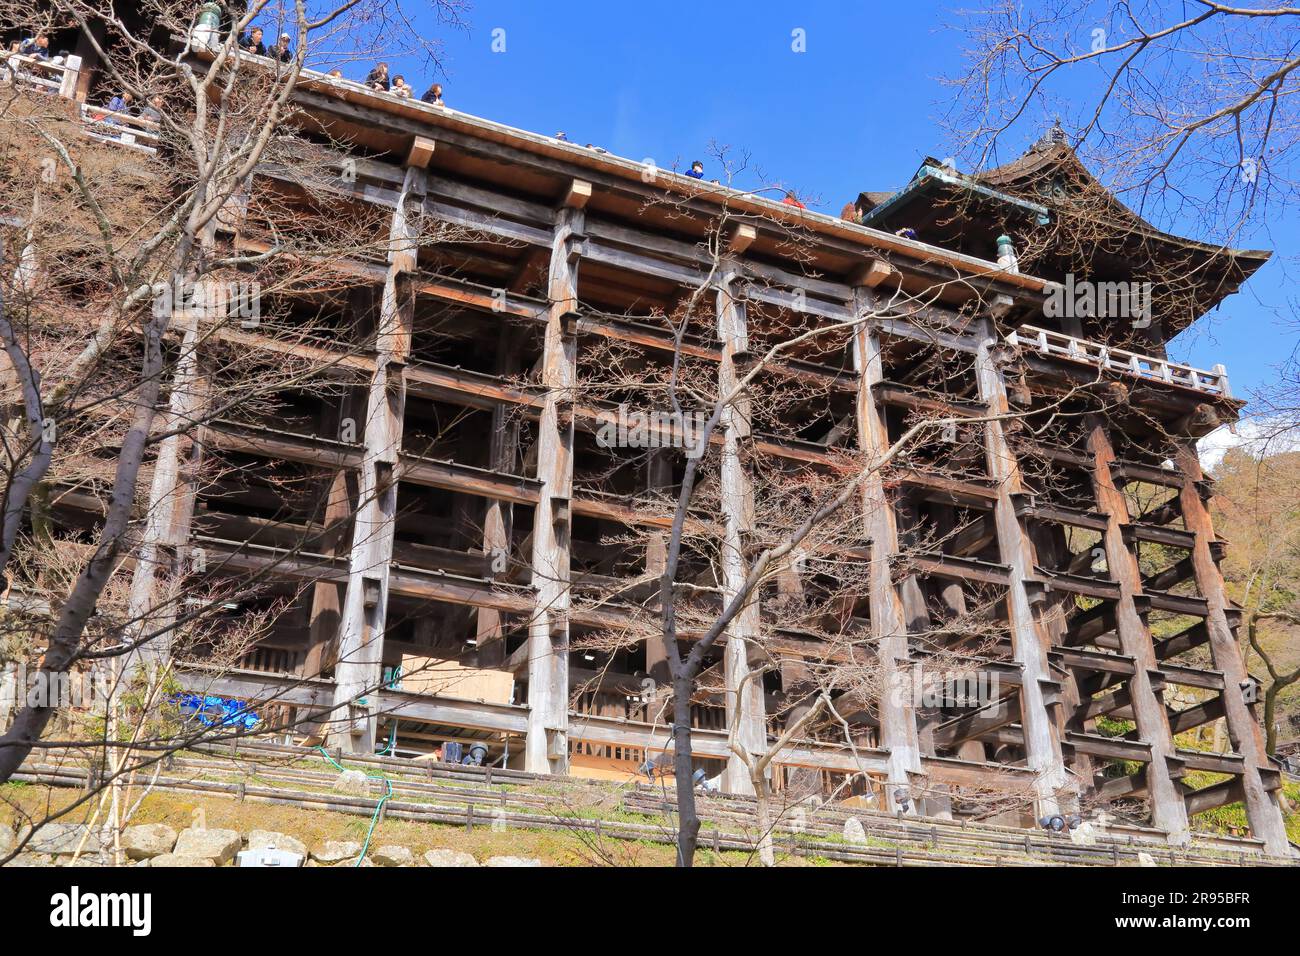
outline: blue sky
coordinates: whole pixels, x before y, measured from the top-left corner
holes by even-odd
[[[809,206],[834,214],[861,190],[903,186],[925,155],[950,155],[940,119],[947,111],[950,90],[938,80],[959,70],[966,38],[960,31],[962,4],[819,1],[797,4],[763,1],[656,4],[587,0],[480,0],[468,11],[466,31],[447,30],[415,3],[402,5],[428,33],[445,39],[445,102],[457,109],[536,132],[566,131],[569,139],[668,167],[706,158],[710,179],[719,172],[707,158],[711,141],[749,155],[753,179],[737,185],[781,183],[813,198]],[[1294,296],[1286,286],[1300,250],[1300,226],[1282,217],[1242,238],[1241,245],[1276,249],[1274,260],[1239,294],[1226,301],[1208,328],[1173,344],[1171,356],[1205,368],[1223,362],[1238,394],[1266,382],[1289,353],[1296,334],[1285,325]],[[416,60],[393,56],[393,73],[405,73],[419,95],[432,79]],[[1003,149],[1018,154],[1054,117],[1035,116]],[[1085,93],[1101,81],[1096,74],[1082,71],[1070,81]],[[806,52],[793,51],[795,29],[804,30]],[[347,72],[361,78],[360,64]]]

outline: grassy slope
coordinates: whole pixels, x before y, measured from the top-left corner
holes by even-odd
[[[1223,833],[1248,833],[1245,811],[1243,803],[1234,803],[1198,814],[1196,818],[1196,826],[1198,830]],[[1300,783],[1285,783],[1283,788],[1291,806],[1290,812],[1283,814],[1289,840],[1293,843],[1300,844]],[[1188,780],[1196,786],[1205,786],[1206,782]],[[1217,782],[1219,778],[1215,777],[1209,783]],[[1189,774],[1193,779],[1196,774]]]
[[[532,830],[514,827],[496,831],[478,824],[471,833],[463,827],[388,818],[377,827],[370,846],[399,845],[409,848],[418,856],[428,849],[441,848],[469,852],[481,862],[494,855],[537,857],[544,865],[577,866],[611,864],[633,866],[671,866],[674,860],[671,846],[645,842],[608,839],[597,842],[594,835],[557,830]],[[276,831],[295,837],[311,847],[325,840],[364,842],[370,818],[335,812],[255,803],[242,804],[227,798],[155,793],[148,796],[131,823],[164,823],[179,830],[189,826],[201,810],[207,827],[235,829],[246,835],[253,829]],[[0,789],[0,823],[9,824],[17,806],[23,813],[43,816],[70,803],[77,794],[70,790],[12,783]],[[705,866],[742,866],[758,864],[747,854],[700,849],[696,863]],[[838,865],[820,859],[790,858],[782,860],[783,865]],[[85,820],[85,808],[79,808],[67,821]]]

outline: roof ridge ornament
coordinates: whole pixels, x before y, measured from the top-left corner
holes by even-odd
[[[1059,116],[1054,119],[1053,125],[1032,145],[1030,152],[1044,151],[1058,145],[1068,146],[1069,140],[1068,135],[1064,129]]]

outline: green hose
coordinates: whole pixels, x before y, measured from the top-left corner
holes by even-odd
[[[395,719],[391,725],[389,742],[383,750],[377,752],[376,755],[382,756],[387,755],[393,755],[395,746],[395,739],[397,723]]]
[[[373,813],[362,850],[354,866],[359,867],[367,854],[370,843],[382,809],[393,794],[393,789],[390,781],[384,774],[367,774],[367,779],[382,779],[386,786],[386,792],[379,800]],[[338,763],[322,746],[316,747],[329,763],[341,772],[347,771],[345,767]]]

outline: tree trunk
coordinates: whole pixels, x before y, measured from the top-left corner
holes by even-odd
[[[700,823],[696,811],[690,733],[690,704],[692,681],[688,675],[674,678],[674,761],[679,823],[677,866],[693,867],[693,858],[697,848]]]
[[[773,839],[773,824],[771,812],[771,793],[765,776],[761,773],[757,773],[752,776],[756,799],[756,816],[759,833],[758,847],[760,863],[765,867],[775,866],[775,859]]]
[[[125,542],[137,481],[155,416],[164,361],[161,344],[170,316],[146,324],[141,376],[131,428],[124,437],[118,459],[111,500],[98,548],[78,578],[60,612],[37,676],[44,687],[58,687],[82,653],[81,637],[103,591],[114,571]],[[0,783],[8,782],[37,743],[59,706],[58,700],[44,700],[40,705],[20,707],[8,731],[0,737]]]
[[[1265,748],[1267,754],[1272,755],[1276,752],[1277,739],[1275,714],[1277,697],[1281,688],[1277,682],[1273,682],[1265,692],[1263,719],[1266,737]]]

